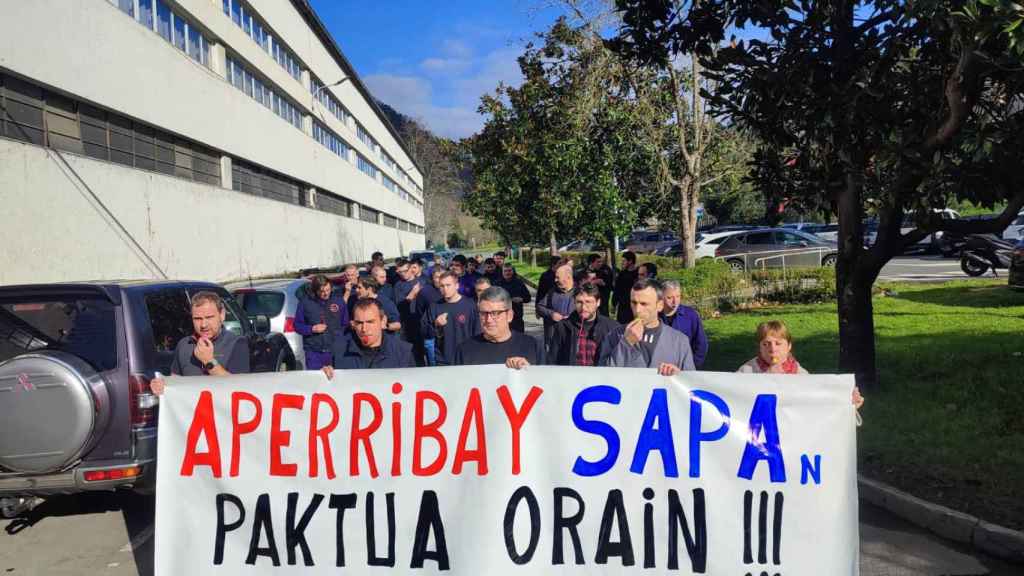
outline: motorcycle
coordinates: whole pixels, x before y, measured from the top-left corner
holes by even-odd
[[[992,234],[978,234],[967,237],[961,252],[961,269],[968,275],[974,277],[980,276],[991,269],[994,276],[998,276],[997,269],[1009,269],[1015,245]]]

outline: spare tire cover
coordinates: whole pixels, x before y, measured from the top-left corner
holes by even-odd
[[[100,375],[88,364],[76,356],[61,352],[42,351],[19,356],[0,364],[0,467],[22,473],[44,473],[58,470],[77,460],[94,444],[109,418],[109,405],[106,387]]]

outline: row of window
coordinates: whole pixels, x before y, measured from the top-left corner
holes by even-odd
[[[348,127],[352,119],[351,115],[348,111],[330,92],[317,78],[311,75],[310,80],[311,92],[317,100],[335,116],[340,121]]]
[[[269,83],[264,83],[239,62],[228,56],[226,60],[226,73],[228,81],[237,88],[260,103],[297,128],[302,130],[302,114],[297,106],[287,98],[271,88]]]
[[[165,0],[111,0],[124,12],[148,29],[152,30],[193,59],[205,66],[210,67],[210,42],[197,26],[180,14],[171,9]]]
[[[313,133],[314,139],[334,153],[347,161],[350,161],[350,147],[345,141],[330,130],[326,128],[316,121],[314,121],[313,128]]]
[[[0,136],[80,154],[103,160],[217,186],[222,185],[220,166],[221,153],[194,142],[120,115],[100,109],[14,77],[0,75]],[[309,206],[305,185],[298,181],[244,161],[232,159],[233,190],[300,206]],[[316,209],[352,218],[354,203],[328,191],[318,191]],[[383,213],[385,225],[419,233],[422,228],[410,223],[403,229],[404,221]],[[360,207],[361,220],[379,224],[382,213],[367,207]]]
[[[284,46],[280,40],[272,35],[268,27],[248,4],[239,0],[222,0],[223,12],[279,64],[293,77],[297,80],[301,80],[302,67],[298,60],[290,50]]]
[[[210,43],[194,24],[170,8],[164,0],[109,0],[122,10],[203,65],[210,67]],[[250,71],[238,61],[228,57],[226,61],[226,75],[229,82],[297,128],[302,129],[302,115],[298,107]],[[251,8],[241,0],[222,0],[224,12],[294,77],[300,80],[302,68],[292,53],[270,34],[269,30]],[[381,157],[387,167],[408,185],[419,190],[413,181],[384,150],[362,125],[356,122],[357,135],[367,146]],[[311,90],[319,101],[347,126],[354,120],[346,108],[315,78],[311,78]],[[335,134],[314,129],[314,138],[347,161],[349,146]],[[390,186],[395,182],[384,176],[384,183],[387,188],[421,210],[423,204],[403,188]],[[378,168],[361,156],[358,163],[361,171],[376,179]]]
[[[219,154],[203,146],[116,114],[110,113],[45,90],[38,86],[9,76],[0,76],[0,133],[10,138],[77,153],[121,164],[215,185],[221,185]]]
[[[357,163],[358,169],[366,174],[375,180],[377,179],[378,168],[361,154],[357,153]]]

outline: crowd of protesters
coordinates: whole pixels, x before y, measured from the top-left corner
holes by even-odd
[[[294,321],[295,331],[303,336],[306,370],[321,370],[332,380],[337,369],[407,368],[432,366],[503,364],[518,370],[531,365],[592,366],[650,368],[665,376],[701,368],[708,354],[708,340],[698,311],[681,303],[683,295],[678,281],[659,281],[655,263],[639,263],[632,252],[622,253],[622,268],[617,274],[595,253],[578,266],[569,258],[553,257],[537,285],[535,311],[543,323],[543,340],[525,334],[524,304],[531,301],[530,291],[501,251],[482,261],[457,254],[446,268],[441,263],[399,258],[389,268],[378,251],[362,273],[356,265],[344,266],[337,288],[326,275],[312,276],[307,297],[301,299]],[[206,293],[192,300],[196,335],[179,342],[172,373],[184,375],[222,375],[249,370],[238,357],[234,339],[222,331],[224,305],[215,293]],[[807,373],[792,354],[792,340],[785,324],[774,320],[757,327],[758,354],[737,372],[794,374]],[[856,389],[852,400],[858,408],[864,401]],[[157,378],[153,391],[162,393],[165,383]]]

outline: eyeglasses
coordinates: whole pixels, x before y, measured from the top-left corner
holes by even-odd
[[[502,314],[509,311],[507,308],[502,310],[492,311],[479,311],[479,316],[483,319],[489,319],[493,320],[498,318]]]

